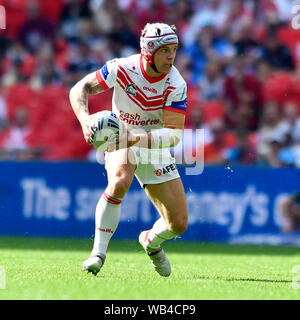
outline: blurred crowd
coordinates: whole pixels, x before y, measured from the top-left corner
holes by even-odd
[[[88,73],[99,69],[106,61],[115,57],[125,57],[139,52],[139,38],[141,30],[147,22],[164,22],[177,25],[180,44],[175,64],[188,84],[188,105],[186,128],[205,129],[204,152],[206,164],[228,164],[300,167],[300,31],[290,27],[293,16],[292,8],[298,2],[291,0],[114,0],[0,0],[0,4],[6,8],[6,29],[0,30],[0,159],[41,159],[48,160],[91,159],[92,148],[84,141],[79,124],[69,104],[68,95],[70,87]],[[89,108],[91,113],[104,109],[111,109],[111,90],[89,98]],[[201,146],[187,134],[185,139],[191,139],[189,145],[195,155]]]

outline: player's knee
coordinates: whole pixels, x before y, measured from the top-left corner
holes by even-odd
[[[184,233],[187,230],[188,226],[188,221],[187,217],[182,217],[175,219],[176,220],[170,222],[169,225],[171,231],[179,235]]]
[[[118,177],[114,179],[114,180],[110,182],[108,187],[110,192],[112,196],[122,199],[125,195],[127,192],[129,188],[131,183],[131,179],[129,179],[125,176],[126,177]]]

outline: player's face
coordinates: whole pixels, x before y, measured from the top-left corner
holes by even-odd
[[[154,62],[157,69],[160,73],[165,74],[169,73],[171,70],[176,54],[178,47],[177,43],[173,45],[168,45],[161,48],[155,53],[154,58]]]

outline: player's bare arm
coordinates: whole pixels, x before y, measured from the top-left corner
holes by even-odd
[[[96,77],[96,72],[93,72],[84,77],[83,79],[78,82],[71,88],[69,98],[70,96],[70,101],[74,112],[82,127],[83,132],[85,140],[90,144],[92,143],[91,138],[91,131],[90,116],[88,108],[88,95],[93,94],[97,94],[103,92],[103,90]]]
[[[179,130],[183,130],[184,126],[185,119],[185,115],[183,114],[167,110],[163,110],[163,124],[164,128],[165,128],[178,131]],[[139,141],[138,145],[141,147],[148,148],[157,148],[154,137],[153,136],[154,130],[152,133],[142,134],[138,137]],[[180,140],[175,134],[173,143],[170,143],[170,147],[172,147],[178,144]],[[171,134],[172,136],[172,131]]]
[[[185,119],[185,115],[183,114],[167,110],[164,110],[163,113],[163,121],[164,127],[169,128],[183,129],[184,127]]]
[[[163,110],[163,124],[164,128],[169,129],[175,131],[169,131],[171,136],[174,136],[169,146],[172,147],[178,144],[180,140],[180,131],[182,131],[184,127],[185,119],[185,115],[183,114],[167,110]],[[155,144],[154,131],[151,133],[137,134],[133,134],[128,132],[121,137],[118,142],[117,149],[125,148],[134,145],[145,148],[155,148],[159,147]]]

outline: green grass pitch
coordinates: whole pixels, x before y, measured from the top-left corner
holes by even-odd
[[[0,266],[5,269],[6,281],[6,289],[0,289],[0,299],[4,300],[11,299],[70,299],[131,300],[140,299],[144,300],[205,299],[300,299],[300,290],[293,287],[293,277],[292,268],[296,265],[300,265],[300,250],[294,247],[240,246],[233,245],[184,242],[180,240],[174,240],[164,244],[164,248],[171,262],[173,271],[169,278],[163,278],[156,274],[151,265],[148,257],[142,250],[137,242],[131,241],[111,241],[106,261],[104,266],[96,277],[81,271],[81,263],[88,257],[92,244],[92,240],[0,237]],[[297,283],[300,288],[300,280]]]

